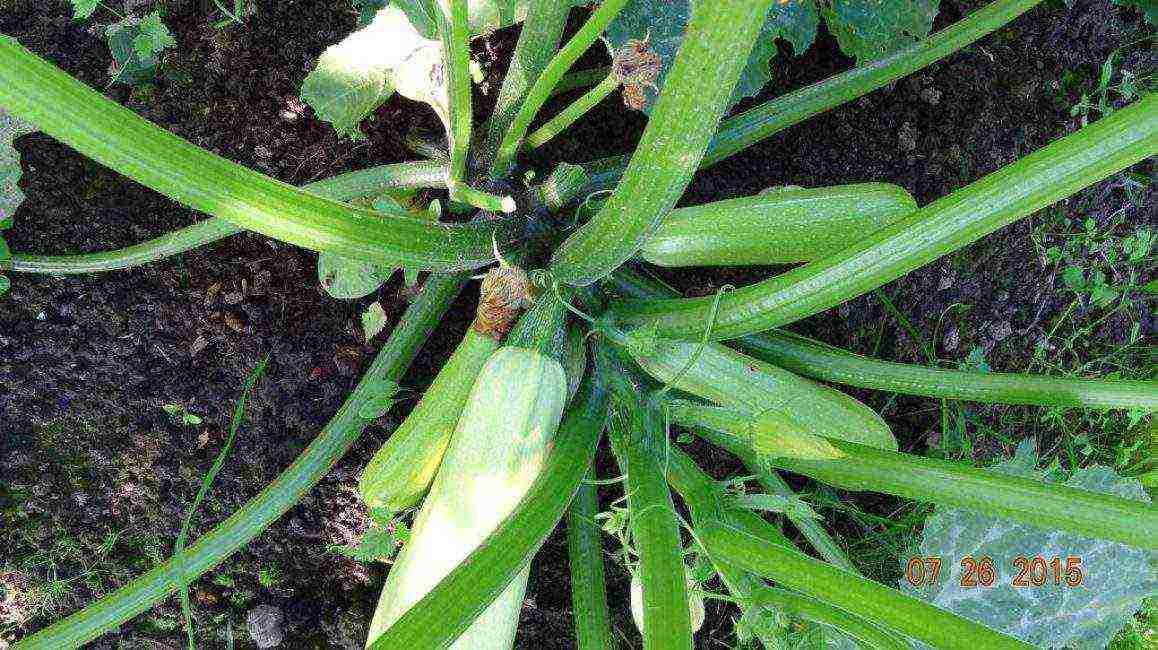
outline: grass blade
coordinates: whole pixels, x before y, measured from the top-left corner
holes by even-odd
[[[268,355],[255,367],[246,380],[240,397],[236,405],[232,416],[229,433],[223,447],[215,459],[208,473],[203,477],[201,485],[185,518],[174,548],[173,557],[181,557],[184,552],[193,518],[225,461],[232,448],[244,416],[247,402],[258,381],[265,373],[269,360]],[[175,575],[174,580],[179,584],[179,598],[184,618],[189,650],[195,650],[196,646],[194,636],[192,613],[188,592],[189,578],[185,573],[183,564],[174,565]]]

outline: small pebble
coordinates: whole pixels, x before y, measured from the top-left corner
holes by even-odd
[[[270,605],[259,605],[248,612],[246,616],[246,626],[251,637],[258,647],[263,649],[277,647],[284,641],[285,634],[283,626],[284,622],[284,615],[280,608]]]

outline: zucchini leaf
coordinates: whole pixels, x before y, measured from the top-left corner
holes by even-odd
[[[858,59],[861,64],[878,59],[926,37],[930,33],[940,0],[821,0],[826,23],[844,52]]]
[[[407,286],[414,287],[417,282],[417,270],[407,269],[399,265],[375,263],[371,261],[351,258],[328,252],[319,252],[318,271],[319,283],[330,296],[340,299],[358,299],[374,293],[390,278],[397,269],[403,269]],[[413,190],[393,190],[383,194],[372,202],[372,207],[379,212],[399,214],[437,222],[437,213],[417,203],[419,198]]]
[[[359,28],[369,25],[380,10],[385,8],[390,2],[390,0],[351,0],[352,7],[358,12],[358,20],[357,24]]]
[[[14,147],[14,139],[32,132],[36,129],[8,114],[4,109],[0,107],[0,231],[10,228],[13,223],[15,212],[23,202],[25,197],[18,184],[22,174],[19,152]],[[0,270],[7,265],[11,257],[6,241],[0,236]],[[8,293],[11,281],[0,272],[0,297]]]
[[[1039,647],[1107,647],[1113,637],[1141,607],[1143,599],[1158,590],[1154,568],[1158,553],[1138,549],[1124,544],[1038,528],[976,511],[938,507],[925,523],[921,545],[914,555],[941,557],[944,565],[936,585],[915,587],[901,580],[905,593],[1004,632]],[[1107,467],[1096,466],[1075,471],[1065,485],[1149,503],[1144,488],[1136,479],[1120,477]],[[1030,438],[1019,444],[1014,458],[992,467],[990,471],[1039,480],[1061,482],[1052,472],[1035,470],[1038,459]],[[977,559],[991,557],[997,573],[994,587],[962,587],[962,558],[967,555]],[[1043,586],[1011,586],[1021,569],[1013,564],[1017,556],[1039,556],[1044,557],[1046,578]],[[1079,588],[1066,585],[1065,565],[1067,556],[1079,558],[1083,581]],[[1060,584],[1055,586],[1053,557],[1060,557]]]
[[[332,124],[339,135],[357,140],[365,138],[359,128],[359,123],[394,93],[394,69],[427,41],[413,29],[404,12],[394,7],[388,7],[377,12],[368,24],[323,52],[316,65],[303,82],[302,97],[314,110],[319,118]]]
[[[761,33],[749,57],[748,64],[737,84],[732,103],[757,95],[771,80],[770,61],[779,53],[776,42],[779,38],[790,44],[794,53],[799,56],[814,43],[822,14],[843,51],[863,63],[880,58],[927,36],[938,8],[939,0],[781,0],[773,3]],[[693,6],[693,0],[631,0],[603,35],[612,57],[630,41],[646,41],[662,61],[658,85],[660,88],[682,39]],[[651,92],[644,109],[648,113],[657,93]]]

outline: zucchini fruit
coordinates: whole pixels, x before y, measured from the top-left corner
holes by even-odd
[[[562,308],[552,296],[545,296],[521,321],[508,344],[490,356],[474,383],[429,494],[412,527],[411,539],[403,548],[388,575],[371,625],[368,645],[430,591],[490,535],[517,506],[541,471],[568,397],[567,375],[558,359],[543,348],[556,348],[562,340]],[[489,650],[512,647],[529,571],[527,566],[450,647],[457,649],[477,648]]]
[[[653,338],[642,340],[640,334],[624,333],[606,324],[601,327],[612,340],[622,344],[641,367],[658,380],[686,392],[736,410],[751,417],[754,422],[763,422],[772,417],[795,425],[801,433],[849,441],[887,450],[897,450],[897,444],[892,432],[882,418],[866,405],[845,394],[715,343],[702,346],[693,342]]]
[[[471,389],[483,366],[498,348],[526,298],[527,274],[515,267],[501,267],[488,273],[482,284],[477,315],[469,331],[408,417],[371,459],[360,480],[359,489],[363,501],[372,508],[383,508],[395,512],[415,506],[428,489],[442,460]]]
[[[901,187],[881,182],[819,188],[782,187],[769,189],[757,195],[674,210],[665,216],[659,227],[643,245],[640,254],[647,262],[667,267],[789,264],[817,259],[857,242],[866,235],[909,215],[918,208],[914,199]]]

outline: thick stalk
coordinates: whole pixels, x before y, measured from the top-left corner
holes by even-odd
[[[449,0],[449,17],[440,6],[437,11],[441,36],[445,53],[446,71],[449,101],[449,113],[448,136],[450,148],[450,165],[448,185],[454,198],[456,188],[466,184],[466,168],[472,130],[472,105],[469,50],[470,32],[467,0]]]
[[[68,618],[17,643],[17,650],[54,650],[77,647],[111,630],[167,598],[177,590],[177,566],[189,580],[208,572],[250,541],[293,506],[324,477],[334,463],[343,456],[359,435],[367,421],[359,414],[363,407],[378,395],[382,379],[399,382],[432,329],[466,282],[465,276],[431,276],[419,297],[412,303],[360,382],[330,422],[304,452],[266,488],[234,514],[200,538],[182,554],[171,559]]]
[[[722,122],[701,163],[701,168],[718,162],[809,118],[874,91],[935,62],[965,47],[1002,27],[1042,0],[997,0],[955,24],[911,46],[879,60],[863,65],[757,106]],[[601,172],[592,176],[591,192],[614,187],[627,164],[626,157],[602,159],[589,165]]]
[[[604,0],[583,26],[555,55],[531,87],[506,132],[498,148],[492,168],[492,175],[504,175],[509,170],[532,121],[551,94],[554,86],[600,35],[626,4],[626,0]]]
[[[387,214],[343,204],[292,187],[212,154],[146,121],[26,50],[12,37],[0,36],[0,105],[83,154],[191,208],[231,221],[237,226],[315,250],[419,270],[443,271],[472,269],[494,262],[493,242],[506,249],[523,236],[520,217],[460,224],[434,223],[409,216]]]
[[[817,379],[860,387],[926,396],[996,403],[1095,408],[1133,408],[1147,410],[1158,408],[1158,384],[1152,381],[1129,381],[1063,378],[1024,374],[964,372],[937,369],[866,358],[784,330],[774,330],[744,337],[736,341],[737,347],[755,357],[795,373]],[[663,283],[645,276],[634,268],[624,267],[613,273],[612,280],[615,290],[625,298],[643,300],[669,298],[678,294]]]
[[[992,403],[1091,408],[1123,408],[1158,411],[1158,382],[1087,379],[989,372],[968,372],[939,369],[867,358],[790,332],[777,330],[744,337],[736,342],[737,346],[753,356],[796,373],[822,380],[860,387],[916,395]]]
[[[524,150],[532,150],[548,142],[580,118],[618,88],[620,80],[613,74],[609,74],[597,85],[579,98],[554,117],[527,136],[524,145]]]
[[[773,0],[737,0],[697,4],[686,29],[685,34],[641,139],[618,187],[595,216],[565,241],[552,257],[550,270],[558,281],[581,286],[600,280],[635,254],[651,231],[683,194],[708,144],[730,102],[734,86],[746,62]]]
[[[717,340],[735,338],[787,324],[824,310],[869,291],[1126,168],[1158,152],[1158,94],[1150,94],[1134,104],[1061,139],[921,209],[910,216],[865,237],[863,241],[830,256],[769,279],[726,294],[719,302],[719,314],[710,336]],[[614,315],[628,323],[655,324],[658,336],[698,338],[713,311],[713,297],[620,304],[613,306]]]
[[[177,255],[237,234],[242,229],[221,218],[211,218],[151,240],[121,249],[90,254],[52,255],[13,254],[10,271],[19,272],[55,274],[87,274],[135,267]],[[344,174],[305,185],[301,189],[338,201],[346,201],[397,188],[435,187],[445,184],[446,173],[444,164],[430,162],[411,162],[376,167]]]
[[[686,570],[682,557],[682,546],[678,521],[665,477],[663,451],[667,443],[661,415],[654,406],[636,402],[618,405],[623,412],[612,416],[609,435],[618,460],[627,478],[626,487],[631,532],[639,557],[639,575],[643,590],[643,646],[649,650],[676,650],[693,648],[693,635],[689,610]]]
[[[614,646],[606,595],[606,586],[599,525],[595,518],[598,512],[596,488],[590,484],[581,484],[567,514],[567,531],[572,594],[572,612],[578,650],[605,650]],[[593,477],[593,473],[589,471],[588,478]]]
[[[503,136],[510,126],[527,91],[546,66],[557,49],[571,9],[570,3],[553,0],[532,0],[527,10],[527,17],[522,26],[517,44],[497,98],[495,110],[484,126],[485,132],[479,155],[480,161],[492,161]]]
[[[847,490],[880,492],[949,507],[964,508],[1011,519],[1045,529],[1055,529],[1118,542],[1149,550],[1158,549],[1158,510],[1145,503],[1071,487],[979,469],[957,463],[896,452],[830,439],[830,443],[843,453],[841,458],[829,460],[774,458],[767,460],[772,466],[802,474]],[[730,451],[743,448],[742,442],[701,427],[694,431],[709,441]]]
[[[731,526],[716,522],[708,522],[698,528],[699,536],[710,554],[746,570],[754,572],[810,596],[822,599],[854,615],[886,625],[890,628],[938,648],[962,648],[967,647],[1028,650],[1033,647],[1014,638],[879,584],[813,559],[799,552],[767,541]]]

